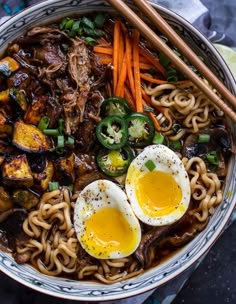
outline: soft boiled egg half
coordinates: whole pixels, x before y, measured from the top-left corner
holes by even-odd
[[[117,185],[110,181],[106,180],[98,180],[91,183],[81,191],[76,202],[74,210],[74,226],[77,237],[81,245],[87,253],[96,258],[103,259],[112,259],[126,257],[133,253],[137,248],[141,239],[141,228],[138,220],[134,214],[125,194]]]
[[[128,170],[126,180],[126,192],[134,212],[141,221],[149,225],[156,226],[168,225],[174,223],[182,217],[188,208],[190,200],[190,185],[187,173],[182,162],[174,152],[164,145],[150,145],[145,148],[131,163]]]

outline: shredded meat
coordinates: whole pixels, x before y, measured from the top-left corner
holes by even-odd
[[[16,40],[19,43],[23,45],[25,44],[32,43],[39,43],[42,45],[49,43],[53,43],[61,41],[63,38],[68,39],[70,39],[69,38],[65,32],[61,31],[58,29],[50,27],[35,27],[27,33],[27,35]]]
[[[86,45],[81,39],[77,38],[72,40],[73,44],[68,53],[68,70],[71,78],[74,82],[76,86],[74,92],[67,93],[62,97],[65,116],[65,129],[67,134],[71,134],[75,133],[77,129],[79,124],[83,121],[83,117],[86,103],[88,99],[88,95],[90,91],[90,86],[89,82],[90,80],[89,76],[91,71],[90,62]]]
[[[83,40],[82,40],[78,38],[77,39],[73,39],[73,44],[68,53],[69,71],[71,77],[75,82],[78,88],[81,89],[84,87],[88,87],[89,77],[90,69],[91,71],[90,61],[87,48]]]

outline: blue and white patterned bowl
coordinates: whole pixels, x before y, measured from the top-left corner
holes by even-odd
[[[10,255],[0,251],[0,270],[17,281],[27,286],[44,293],[58,297],[69,299],[87,301],[115,300],[139,294],[157,287],[167,282],[181,273],[198,261],[201,256],[209,249],[219,236],[223,230],[235,206],[236,200],[236,160],[234,156],[231,160],[224,195],[224,199],[211,219],[206,229],[202,232],[192,241],[167,261],[137,277],[123,282],[112,285],[102,285],[98,283],[74,281],[66,279],[46,276],[41,274],[33,268],[27,265],[18,265]],[[49,0],[40,3],[29,8],[16,15],[0,26],[0,55],[4,52],[9,42],[29,29],[36,25],[48,23],[68,15],[80,14],[97,11],[112,10],[104,1],[84,0]],[[213,71],[231,91],[232,93],[236,94],[236,87],[233,77],[225,63],[219,54],[208,40],[186,21],[176,14],[162,7],[152,4],[161,14],[181,35],[188,43],[196,51],[202,56]],[[235,129],[235,125],[231,127]]]

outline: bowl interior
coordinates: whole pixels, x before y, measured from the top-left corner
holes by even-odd
[[[49,277],[39,273],[33,268],[27,265],[18,265],[10,255],[0,251],[0,269],[14,279],[32,288],[44,293],[59,297],[70,299],[87,301],[114,300],[136,295],[157,287],[167,282],[188,268],[202,256],[207,251],[223,230],[235,206],[236,187],[234,182],[236,178],[236,163],[234,157],[230,161],[229,171],[224,192],[224,199],[212,217],[206,229],[199,234],[194,240],[174,254],[171,258],[141,275],[130,280],[112,285],[103,285],[93,282],[80,282],[61,278]],[[0,27],[0,54],[2,54],[9,43],[28,29],[38,25],[50,23],[65,16],[79,14],[84,14],[100,10],[103,11],[114,11],[103,1],[81,0],[76,1],[66,0],[60,1],[48,0],[40,3],[23,11],[12,18]],[[202,56],[207,64],[213,71],[232,92],[236,95],[236,89],[234,79],[222,58],[209,41],[188,23],[179,16],[155,4],[154,6],[168,22],[200,56]],[[235,125],[231,124],[231,128],[235,130]]]

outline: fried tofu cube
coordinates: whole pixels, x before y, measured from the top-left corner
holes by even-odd
[[[11,159],[5,160],[2,166],[2,172],[3,182],[5,185],[9,185],[17,187],[22,186],[31,187],[33,184],[33,178],[30,167],[28,163],[27,158],[25,154],[24,154],[9,158]]]

